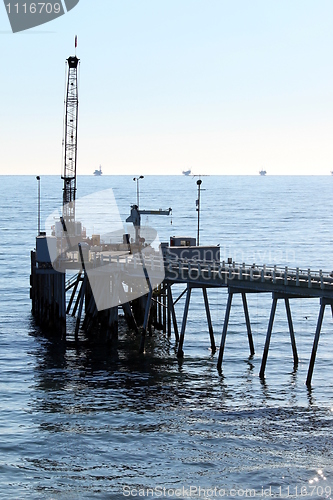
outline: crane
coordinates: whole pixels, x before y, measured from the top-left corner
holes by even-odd
[[[63,189],[63,208],[62,223],[68,235],[75,235],[75,209],[76,187],[77,146],[78,112],[78,80],[77,73],[79,60],[76,56],[70,56],[67,60],[67,89],[65,103],[64,132],[64,162],[62,178],[64,182]],[[77,45],[77,38],[75,38],[75,48]]]
[[[126,222],[132,222],[134,226],[135,230],[135,243],[139,245],[140,239],[141,214],[142,215],[169,215],[172,211],[172,209],[170,208],[166,210],[139,210],[137,205],[132,205],[131,207],[131,211],[130,215],[126,220]]]

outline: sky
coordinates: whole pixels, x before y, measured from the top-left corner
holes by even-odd
[[[0,174],[60,175],[63,167],[62,148],[66,58],[74,54],[74,37],[78,37],[77,55],[80,59],[79,86],[78,175],[90,175],[101,164],[104,175],[177,174],[191,168],[194,173],[224,175],[257,175],[262,167],[270,175],[329,175],[333,167],[333,63],[333,2],[328,0],[168,0],[80,0],[77,6],[64,15],[46,24],[18,33],[12,34],[4,5],[0,3],[0,40],[2,44],[1,107],[0,133],[1,151]]]

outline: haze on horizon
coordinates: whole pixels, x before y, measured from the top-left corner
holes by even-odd
[[[332,140],[333,134],[332,64],[333,30],[333,4],[329,1],[302,0],[271,2],[263,0],[127,0],[123,2],[97,0],[93,3],[81,0],[75,9],[49,24],[17,34],[11,34],[4,6],[0,10],[0,36],[3,46],[1,145],[2,158],[0,174],[61,175],[62,167],[63,108],[65,82],[65,59],[74,53],[74,35],[78,36],[77,56],[81,59],[79,91],[78,175],[91,174],[101,163],[104,175],[131,174],[178,174],[189,168],[198,173],[225,175],[256,175],[262,167],[271,175],[328,175],[333,168]]]

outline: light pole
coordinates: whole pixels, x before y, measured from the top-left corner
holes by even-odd
[[[40,236],[40,176],[36,176],[36,177],[38,184],[38,236]]]
[[[141,175],[138,177],[134,177],[133,180],[137,182],[137,206],[139,209],[139,180],[144,178],[145,177]]]
[[[198,217],[197,236],[197,246],[199,246],[200,227],[200,193],[202,181],[200,178],[199,180],[197,180],[198,191],[198,195],[197,202],[196,201],[197,207]]]

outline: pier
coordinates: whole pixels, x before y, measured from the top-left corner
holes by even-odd
[[[319,298],[318,318],[309,365],[306,383],[310,387],[312,378],[325,307],[329,305],[333,315],[333,277],[330,273],[316,272],[306,269],[238,264],[231,260],[223,261],[180,258],[171,246],[163,254],[163,259],[160,255],[125,252],[87,252],[85,260],[81,251],[71,252],[71,258],[57,261],[58,269],[37,260],[36,253],[32,251],[31,291],[32,311],[37,321],[43,326],[55,328],[62,339],[66,338],[66,314],[77,317],[74,336],[78,342],[80,328],[96,340],[108,342],[117,337],[118,327],[118,312],[121,308],[129,328],[141,335],[140,351],[144,352],[146,332],[152,333],[152,329],[160,330],[170,336],[173,330],[177,346],[177,357],[183,358],[186,327],[192,290],[200,289],[203,297],[203,313],[206,317],[211,349],[213,354],[217,353],[217,370],[222,371],[225,344],[227,340],[229,318],[234,295],[241,297],[244,314],[244,323],[250,355],[255,353],[247,300],[247,294],[271,294],[272,300],[271,310],[267,312],[268,326],[259,376],[264,378],[276,309],[279,301],[285,308],[295,369],[298,363],[298,356],[290,304],[291,299]],[[225,288],[228,295],[219,350],[216,346],[207,291],[212,288]],[[104,283],[101,288],[103,295],[110,293],[110,289],[117,289],[119,304],[99,312],[88,277],[93,271],[103,272]],[[141,290],[142,296],[127,301],[126,291],[141,275],[146,270],[146,290]],[[175,304],[185,295],[185,302],[181,321],[176,321]],[[164,277],[161,283],[155,287],[149,284],[162,273]],[[183,291],[176,298],[173,285],[183,285]],[[201,247],[191,247],[192,254]],[[66,271],[73,274],[66,280]]]
[[[223,261],[220,266],[216,263],[210,264],[199,262],[169,262],[166,267],[166,281],[170,287],[175,283],[186,283],[186,300],[185,304],[178,349],[178,357],[183,357],[183,346],[191,292],[192,288],[201,288],[204,294],[207,319],[211,341],[212,352],[215,352],[206,288],[217,287],[227,287],[228,297],[217,364],[217,369],[221,371],[233,297],[236,293],[241,296],[242,300],[250,352],[251,356],[255,353],[247,302],[246,295],[250,293],[268,293],[272,295],[272,303],[265,344],[259,376],[264,378],[270,342],[278,299],[284,301],[289,330],[295,368],[298,363],[298,356],[289,300],[297,298],[318,298],[321,302],[306,383],[310,387],[323,318],[326,305],[330,306],[333,316],[333,278],[331,273],[315,272],[310,270],[284,268],[251,265],[247,267],[244,263],[238,265],[230,259],[228,263]]]

